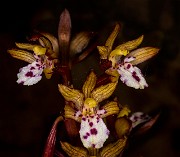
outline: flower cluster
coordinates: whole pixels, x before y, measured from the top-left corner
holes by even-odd
[[[65,117],[67,118],[71,118],[81,123],[80,129],[79,134],[80,132],[80,137],[84,147],[89,148],[101,148],[108,137],[109,135],[109,131],[106,126],[102,119],[103,118],[107,116],[112,114],[116,114],[119,112],[119,108],[117,104],[117,102],[110,102],[105,105],[104,105],[102,109],[99,109],[99,103],[108,98],[112,94],[116,87],[117,83],[110,83],[99,87],[94,89],[94,88],[96,84],[96,79],[97,79],[95,74],[92,70],[91,72],[88,76],[87,79],[84,84],[81,92],[78,90],[73,89],[68,87],[61,84],[59,84],[59,90],[66,100],[74,102],[75,106],[75,110],[70,106],[65,105]]]
[[[95,44],[73,61],[72,58],[84,50],[90,41],[90,34],[84,32],[77,35],[70,44],[71,24],[69,12],[65,10],[60,17],[60,21],[58,31],[58,40],[53,35],[46,33],[39,33],[37,38],[32,38],[31,40],[36,43],[16,43],[17,48],[8,50],[9,54],[13,57],[29,63],[29,64],[19,70],[17,84],[30,85],[35,84],[41,80],[43,71],[47,79],[50,79],[54,71],[58,72],[62,75],[63,83],[58,84],[59,91],[65,100],[65,103],[63,115],[58,117],[53,126],[48,138],[43,157],[53,157],[56,140],[57,123],[65,119],[66,129],[69,136],[68,127],[74,127],[72,130],[77,128],[70,124],[77,122],[80,124],[78,130],[81,142],[84,147],[74,146],[67,142],[60,141],[61,147],[68,156],[74,157],[78,156],[79,157],[97,156],[104,157],[115,157],[122,154],[127,142],[128,137],[134,128],[135,128],[141,124],[140,130],[143,132],[152,126],[158,117],[153,118],[141,112],[132,113],[128,107],[120,105],[115,96],[114,100],[110,100],[117,86],[119,79],[128,86],[137,89],[143,89],[148,86],[148,85],[140,69],[136,65],[149,59],[158,53],[159,49],[152,47],[137,48],[143,40],[143,35],[136,39],[124,43],[117,46],[113,49],[114,42],[119,32],[120,28],[119,24],[116,24],[114,29],[106,41],[105,46],[99,46]],[[85,81],[81,90],[74,89],[71,80],[71,76],[70,72],[72,64],[82,60],[86,57],[95,46],[96,45],[100,56],[100,66],[104,68],[104,73],[107,74],[104,79],[110,78],[110,82],[106,83],[98,84],[99,77],[95,74],[94,70],[91,70]],[[106,123],[107,118],[114,116],[115,120],[110,124]],[[105,143],[109,137],[114,135],[112,143],[105,145]],[[115,129],[115,133],[111,132],[111,127]],[[59,156],[65,157],[60,152]],[[74,121],[68,122],[69,118]],[[103,106],[104,100],[106,102]]]

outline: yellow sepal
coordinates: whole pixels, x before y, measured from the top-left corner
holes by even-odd
[[[134,49],[138,47],[142,42],[144,37],[142,34],[141,36],[136,39],[126,42],[125,43],[120,45],[115,48],[116,49],[125,49],[129,51]]]
[[[78,90],[73,89],[66,86],[62,84],[58,84],[58,87],[60,92],[64,98],[68,101],[72,101],[76,105],[77,109],[81,110],[82,104],[83,106],[84,99],[84,95]]]
[[[127,137],[124,137],[120,139],[114,143],[109,144],[105,147],[104,147],[100,153],[100,156],[103,157],[115,157],[119,155],[124,149],[126,145],[127,139]]]
[[[77,147],[73,146],[70,144],[66,142],[62,142],[60,141],[61,146],[64,151],[66,152],[69,157],[88,157],[88,151],[85,149],[81,147]]]
[[[92,70],[86,79],[85,83],[83,85],[82,90],[85,96],[85,98],[91,97],[90,96],[90,94],[94,88],[95,87],[97,78],[94,72]]]
[[[31,53],[27,51],[16,49],[13,49],[6,51],[13,57],[17,59],[25,61],[29,63],[31,63],[35,61],[36,61],[36,60],[32,53]]]
[[[97,101],[98,103],[110,97],[113,93],[116,87],[117,83],[118,82],[113,82],[115,83],[109,83],[105,85],[103,85],[99,87],[98,87],[92,91],[91,96],[91,97]]]
[[[118,24],[116,24],[114,29],[106,41],[105,45],[108,49],[108,56],[110,52],[111,52],[113,44],[120,30],[120,25]]]

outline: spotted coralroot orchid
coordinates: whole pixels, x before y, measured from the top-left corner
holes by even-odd
[[[104,64],[108,65],[108,66],[105,72],[110,75],[112,76],[112,81],[117,81],[119,77],[119,79],[128,86],[137,89],[143,89],[148,86],[144,77],[141,72],[139,68],[134,65],[136,65],[145,61],[149,59],[158,53],[159,49],[151,47],[145,47],[136,49],[141,43],[143,39],[143,35],[136,39],[131,41],[129,41],[117,46],[114,50],[112,49],[114,41],[117,36],[121,27],[117,23],[113,31],[108,38],[105,44],[105,46],[97,46],[100,55],[101,63]]]
[[[18,84],[29,85],[27,86],[35,84],[40,81],[42,77],[42,73],[44,72],[47,79],[50,79],[52,75],[55,63],[57,63],[58,51],[54,49],[53,51],[53,48],[49,39],[46,37],[45,36],[48,35],[48,37],[54,39],[55,43],[56,42],[54,37],[49,34],[44,34],[44,36],[42,34],[41,37],[39,39],[39,44],[21,43],[16,43],[16,46],[19,48],[8,50],[12,57],[25,61],[29,63],[28,65],[20,69],[18,74],[17,75],[18,79],[17,82]]]
[[[79,133],[80,133],[80,137],[84,147],[88,149],[99,149],[103,147],[105,141],[108,139],[110,132],[107,127],[103,119],[104,118],[110,115],[118,114],[119,112],[119,107],[116,101],[111,101],[104,105],[100,109],[99,103],[106,99],[110,97],[116,88],[117,82],[109,83],[95,88],[96,82],[96,78],[97,80],[95,73],[91,71],[86,80],[82,88],[82,92],[78,90],[71,88],[61,84],[58,85],[60,93],[61,93],[66,100],[66,101],[70,101],[74,103],[75,105],[74,107],[67,105],[65,107],[65,118],[70,118],[75,120],[76,121],[81,123]],[[121,139],[119,143],[124,142],[125,139]]]
[[[71,101],[75,104],[74,108],[70,106],[65,105],[65,117],[68,118],[74,119],[76,121],[81,123],[80,128],[80,132],[79,130],[81,140],[85,148],[94,148],[98,149],[101,148],[108,137],[110,132],[109,131],[106,126],[102,118],[112,114],[116,114],[119,112],[119,108],[116,102],[110,102],[102,107],[102,109],[99,108],[99,103],[111,96],[115,89],[118,82],[106,84],[96,88],[94,88],[96,84],[96,77],[95,72],[91,71],[87,78],[87,79],[84,84],[82,90],[82,92],[79,91],[61,84],[57,85],[59,86],[59,90],[63,96],[67,101]]]

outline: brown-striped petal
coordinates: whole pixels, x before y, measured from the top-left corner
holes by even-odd
[[[96,76],[94,72],[95,71],[91,71],[86,80],[82,88],[83,94],[84,92],[85,98],[91,97],[90,96],[90,95],[96,84],[97,77]]]
[[[127,138],[125,137],[120,139],[114,143],[112,143],[103,148],[101,152],[100,151],[100,156],[103,157],[117,157],[124,149],[126,145]]]
[[[78,90],[73,89],[61,84],[58,84],[58,87],[60,92],[64,98],[68,101],[72,101],[74,104],[75,102],[75,104],[77,108],[78,109],[80,110],[83,104],[84,95]]]
[[[99,87],[98,87],[92,91],[91,96],[91,97],[97,101],[98,103],[110,97],[113,93],[116,87],[117,83],[117,82],[113,83],[109,83],[105,85],[103,85]]]
[[[136,39],[126,42],[125,43],[120,45],[115,48],[115,49],[119,49],[123,50],[124,49],[129,51],[134,49],[138,47],[141,43],[143,41],[143,37],[145,36],[142,35]]]
[[[35,61],[36,61],[36,60],[32,53],[29,52],[24,50],[15,49],[12,49],[7,51],[9,53],[10,53],[11,56],[20,60],[22,60],[26,62],[31,63]]]
[[[103,108],[106,112],[102,115],[101,114],[101,118],[107,117],[107,116],[115,114],[118,114],[120,109],[119,108],[118,103],[114,101],[112,101],[108,103],[103,106]]]
[[[88,151],[85,149],[81,147],[76,147],[66,142],[62,142],[60,141],[61,146],[64,151],[69,155],[67,156],[74,157],[88,157]]]
[[[151,58],[159,52],[159,49],[158,48],[150,47],[142,47],[144,48],[140,48],[133,51],[126,56],[127,57],[132,57],[136,58],[134,60],[130,62],[131,64],[136,65],[145,61]]]

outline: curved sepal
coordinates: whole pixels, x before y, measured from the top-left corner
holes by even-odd
[[[81,147],[77,147],[73,146],[70,144],[66,142],[62,142],[60,141],[61,146],[63,150],[67,153],[69,157],[88,157],[88,151],[85,149]]]
[[[114,143],[112,143],[103,148],[101,152],[100,151],[100,156],[103,157],[115,157],[119,155],[121,153],[122,153],[126,145],[127,138],[125,137],[120,139]]]
[[[25,61],[25,62],[32,63],[35,61],[36,61],[36,60],[32,53],[29,52],[24,50],[15,49],[11,49],[11,50],[6,51],[14,58]]]
[[[94,88],[95,87],[97,78],[94,72],[92,71],[91,71],[86,80],[82,88],[82,90],[84,94],[85,98],[89,98],[91,93]]]
[[[99,103],[100,102],[110,97],[113,93],[116,87],[117,83],[117,82],[113,83],[109,83],[105,85],[103,85],[99,87],[98,87],[92,91],[91,96],[91,97]]]
[[[78,90],[73,89],[61,84],[58,84],[58,87],[60,92],[67,101],[71,101],[76,105],[77,109],[78,109],[80,110],[83,104],[84,95]]]
[[[159,52],[159,49],[158,48],[150,47],[142,47],[144,48],[140,48],[133,51],[130,52],[132,53],[130,53],[125,57],[132,57],[136,58],[134,60],[130,62],[132,65],[136,65],[145,61],[151,58]]]
[[[120,30],[120,25],[118,24],[116,24],[114,29],[112,33],[110,35],[106,41],[105,46],[107,47],[108,51],[107,50],[108,54],[107,54],[108,56],[110,52],[111,52],[113,44]]]
[[[115,49],[119,49],[124,50],[122,49],[126,50],[125,49],[129,51],[134,49],[138,47],[142,42],[144,37],[142,34],[141,36],[136,39],[126,42],[125,43],[120,45],[115,48]]]
[[[58,56],[59,54],[59,48],[58,39],[56,37],[49,33],[45,32],[40,32],[40,34],[41,34],[49,40],[52,46],[52,50],[55,52],[55,56]]]
[[[117,102],[113,101],[112,101],[108,103],[103,106],[103,108],[106,112],[102,115],[101,114],[101,118],[102,118],[106,117],[110,115],[117,114],[119,113],[119,107]]]

